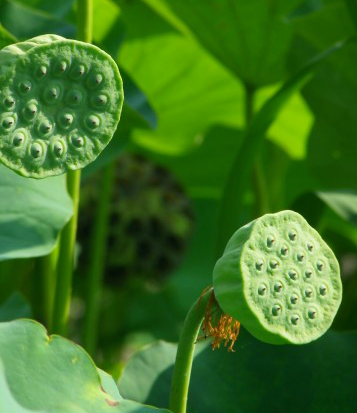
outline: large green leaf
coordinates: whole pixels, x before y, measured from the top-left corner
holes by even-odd
[[[265,344],[255,339],[244,330],[240,333],[236,346],[236,353],[229,353],[224,350],[211,351],[208,346],[200,347],[194,358],[188,404],[188,411],[194,413],[259,413],[263,412],[316,413],[334,413],[338,412],[351,413],[357,411],[357,400],[354,386],[357,376],[357,334],[328,332],[319,340],[303,346],[275,346]],[[175,345],[159,342],[144,350],[133,357],[129,363],[119,384],[119,389],[123,396],[142,402],[154,403],[159,406],[166,406],[168,402],[171,377],[175,354]],[[140,380],[134,379],[140,375]]]
[[[237,76],[249,85],[260,86],[276,82],[284,78],[286,56],[291,44],[292,30],[285,20],[285,16],[291,12],[302,0],[295,0],[287,2],[276,0],[269,1],[261,0],[143,0],[171,21],[173,13],[185,24],[204,47]]]
[[[357,154],[357,143],[355,131],[357,127],[357,74],[354,67],[357,56],[357,42],[353,41],[334,55],[330,56],[327,63],[322,67],[314,78],[304,90],[304,96],[315,116],[315,123],[310,135],[308,149],[308,161],[310,169],[313,174],[325,188],[333,189],[338,188],[357,188],[355,161]],[[315,3],[320,6],[311,12],[292,16],[292,22],[296,30],[304,41],[299,43],[295,49],[298,53],[294,53],[292,64],[296,65],[297,59],[304,59],[306,55],[314,53],[334,41],[355,34],[353,22],[349,14],[344,1],[326,0]]]
[[[122,9],[122,16],[127,29],[127,35],[119,55],[119,62],[127,71],[140,88],[144,91],[158,116],[158,126],[156,131],[138,131],[134,133],[134,142],[158,152],[172,154],[181,153],[200,143],[202,139],[202,133],[215,123],[219,123],[231,126],[243,126],[242,107],[243,90],[241,84],[226,70],[212,58],[192,39],[179,33],[141,2],[120,2]]]
[[[94,364],[86,352],[77,345],[58,336],[48,337],[44,328],[39,324],[30,320],[20,320],[7,323],[0,323],[0,413],[28,413],[32,412],[51,413],[103,413],[107,412],[118,413],[150,413],[158,410],[149,406],[145,406],[134,402],[122,399],[116,390],[110,377],[102,372],[98,372]]]
[[[4,166],[0,165],[0,260],[40,256],[49,253],[55,245],[59,232],[72,215],[72,202],[66,191],[65,180],[64,176],[56,177],[38,181],[21,177]]]

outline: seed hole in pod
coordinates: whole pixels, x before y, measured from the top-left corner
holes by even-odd
[[[100,125],[100,119],[98,116],[94,115],[89,115],[86,120],[86,125],[89,129],[93,130],[97,129]]]
[[[8,116],[3,119],[2,124],[3,127],[8,130],[13,128],[15,124],[15,120],[14,117],[10,116]]]
[[[287,255],[289,250],[287,246],[285,245],[282,246],[280,251],[282,256],[286,256]]]
[[[37,68],[36,73],[36,77],[40,79],[44,77],[45,77],[46,73],[47,75],[47,70],[48,70],[46,66],[42,65],[41,66]]]
[[[311,269],[307,269],[306,268],[305,273],[306,278],[311,278],[312,274],[312,270]]]
[[[320,271],[322,271],[324,269],[324,265],[323,262],[319,261],[316,263],[317,270],[318,269]]]
[[[72,135],[71,141],[72,145],[78,148],[81,148],[85,145],[85,141],[84,137],[76,135],[74,135],[73,137]]]
[[[304,292],[305,297],[307,298],[311,298],[313,294],[313,290],[310,288],[306,288]]]
[[[290,301],[292,304],[296,304],[298,302],[299,298],[297,294],[292,294],[290,297]]]
[[[327,293],[327,286],[323,284],[322,284],[319,289],[320,295],[325,296]]]
[[[70,77],[75,80],[79,80],[79,79],[83,78],[86,72],[86,69],[84,65],[80,64],[78,65],[76,65],[72,68]]]
[[[18,86],[18,89],[21,94],[25,94],[29,92],[30,92],[31,88],[32,88],[32,84],[29,80],[25,80],[25,81],[20,82]]]
[[[308,251],[312,252],[314,249],[314,245],[311,243],[309,242],[306,244]]]
[[[267,247],[271,248],[274,244],[275,242],[275,238],[271,235],[270,234],[267,238],[266,243]]]
[[[260,258],[259,261],[258,259],[255,265],[257,270],[260,271],[263,269],[264,263]]]
[[[305,258],[305,255],[302,253],[298,253],[296,257],[299,262],[303,262]]]
[[[289,275],[290,279],[295,280],[297,280],[298,276],[297,271],[293,270],[289,270],[288,273],[288,277]]]
[[[57,102],[60,97],[60,95],[61,91],[59,86],[57,85],[50,85],[46,87],[44,93],[44,98],[46,102],[47,103],[51,104],[52,103]]]
[[[94,106],[98,108],[103,108],[107,105],[108,101],[108,97],[106,95],[102,94],[95,96],[92,101]]]
[[[262,284],[258,287],[258,294],[261,296],[265,295],[267,291],[267,289],[266,285]]]
[[[10,109],[14,107],[15,105],[15,99],[11,96],[7,96],[4,100],[4,104],[6,108]]]
[[[314,309],[309,309],[308,312],[308,317],[311,319],[315,319],[317,316],[317,311]]]
[[[103,78],[102,74],[96,73],[91,75],[90,75],[87,81],[87,85],[92,88],[98,86],[102,83],[103,79]]]
[[[34,119],[38,111],[38,108],[36,103],[34,102],[28,102],[25,107],[24,106],[23,113],[24,117],[28,120],[30,120]]]
[[[25,141],[25,134],[23,132],[19,131],[20,132],[16,132],[13,137],[13,145],[16,147],[18,147],[22,145]]]
[[[65,150],[65,145],[64,143],[60,141],[56,141],[53,145],[53,152],[56,157],[60,157],[64,154]]]
[[[278,282],[277,281],[274,285],[274,291],[278,293],[280,293],[282,291],[283,287],[282,283]]]
[[[80,90],[76,89],[74,89],[69,92],[67,96],[67,103],[73,106],[75,106],[81,103],[83,99],[83,94]]]
[[[43,149],[41,145],[37,142],[34,142],[31,146],[31,156],[32,154],[33,158],[37,158],[36,159],[41,157],[43,153]]]
[[[297,315],[292,315],[290,319],[290,320],[293,325],[297,325],[299,323],[300,317]]]
[[[273,269],[277,269],[279,266],[279,262],[276,260],[272,259],[269,264],[272,270]]]
[[[272,308],[272,314],[275,316],[277,316],[281,314],[281,306],[279,305],[274,305]]]
[[[291,241],[295,241],[297,238],[297,232],[295,230],[291,230],[288,232],[288,236]]]
[[[66,61],[62,60],[60,61],[58,61],[54,66],[54,74],[59,75],[64,74],[66,70],[68,67],[68,65]]]
[[[47,120],[45,120],[41,122],[39,126],[39,130],[41,134],[46,135],[52,132],[52,128],[53,128],[52,124]]]
[[[71,126],[74,120],[74,116],[70,113],[66,112],[65,113],[61,113],[59,116],[59,123],[63,128],[67,128]]]

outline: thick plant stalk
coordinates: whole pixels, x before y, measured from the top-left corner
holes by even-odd
[[[115,163],[111,162],[103,169],[97,208],[91,239],[90,251],[88,267],[89,267],[88,273],[87,286],[88,286],[86,303],[87,307],[84,325],[83,344],[86,349],[90,354],[94,355],[96,349],[98,324],[101,294],[102,290],[102,280],[105,268],[105,264],[106,244],[108,232],[110,212],[110,202],[112,193],[113,183],[115,175]]]
[[[77,227],[78,209],[80,189],[80,170],[67,173],[67,188],[73,202],[73,215],[62,231],[60,239],[60,249],[58,261],[57,274],[56,290],[53,314],[53,320],[52,329],[54,333],[65,335],[68,321],[71,297],[73,268],[74,266],[74,253]],[[92,0],[77,0],[77,39],[84,42],[91,43],[92,39]]]
[[[174,413],[186,413],[189,385],[192,367],[195,345],[201,325],[204,319],[206,308],[211,295],[212,289],[210,289],[196,301],[189,311],[184,322],[183,329],[180,336],[173,375],[170,397],[170,402],[169,409]]]
[[[74,263],[74,253],[76,236],[80,185],[80,171],[74,171],[67,174],[67,186],[68,192],[72,199],[73,203],[73,216],[63,229],[60,238],[60,245],[57,269],[57,277],[53,315],[52,332],[57,334],[66,335],[70,306],[72,286],[72,279]]]

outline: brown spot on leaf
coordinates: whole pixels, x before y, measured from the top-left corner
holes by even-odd
[[[105,399],[105,400],[109,406],[113,407],[119,405],[119,402],[107,399]]]

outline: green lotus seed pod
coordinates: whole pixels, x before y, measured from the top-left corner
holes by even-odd
[[[265,215],[239,229],[229,241],[222,257],[218,260],[214,269],[213,280],[215,295],[222,309],[228,314],[241,322],[246,329],[257,338],[270,344],[304,344],[316,339],[326,332],[333,320],[342,299],[342,286],[337,259],[318,233],[311,227],[301,215],[292,211],[283,211],[278,213]]]
[[[45,35],[6,47],[0,51],[0,104],[3,108],[0,123],[0,161],[19,174],[27,177],[38,178],[62,174],[71,170],[82,168],[94,160],[111,140],[119,121],[123,102],[123,92],[122,81],[116,64],[110,56],[98,48],[92,45],[54,35]]]

